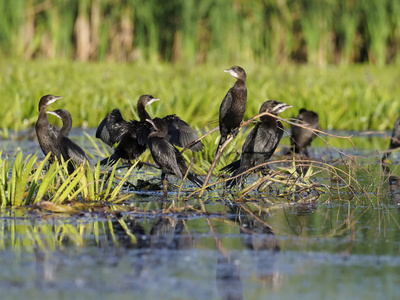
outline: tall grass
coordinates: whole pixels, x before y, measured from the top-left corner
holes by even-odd
[[[190,63],[217,62],[230,64],[237,61],[278,63],[284,61],[309,62],[315,64],[362,61],[367,61],[381,65],[396,59],[398,55],[397,45],[400,38],[397,1],[381,0],[305,0],[301,1],[281,0],[219,0],[172,0],[168,1],[156,0],[84,0],[50,0],[46,1],[32,0],[17,0],[0,2],[3,16],[0,21],[0,55],[29,59],[41,57],[50,58],[76,59],[80,60],[145,61],[155,62],[168,61]]]
[[[120,108],[126,119],[137,119],[136,102],[141,94],[152,94],[161,100],[148,106],[149,115],[162,117],[168,114],[176,114],[200,131],[210,129],[218,125],[218,112],[220,104],[227,91],[234,83],[234,79],[222,71],[231,65],[203,65],[189,68],[184,65],[159,64],[155,65],[141,64],[75,63],[38,61],[23,63],[1,61],[0,66],[0,93],[3,99],[0,112],[0,134],[5,136],[28,129],[33,130],[38,114],[38,102],[41,96],[50,93],[64,97],[49,108],[51,109],[64,108],[71,112],[74,126],[86,126],[95,128],[114,107]],[[342,130],[383,130],[392,128],[399,111],[398,97],[400,90],[398,83],[400,76],[399,69],[392,65],[385,68],[369,66],[336,67],[316,68],[308,66],[283,66],[242,64],[247,73],[248,103],[245,118],[249,118],[257,113],[261,104],[268,99],[275,99],[291,104],[293,108],[284,112],[283,117],[296,116],[300,108],[314,109],[319,115],[322,128]],[[55,117],[49,116],[50,122],[60,126]]]

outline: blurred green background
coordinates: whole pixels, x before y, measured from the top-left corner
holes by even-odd
[[[206,0],[21,0],[6,1],[2,0],[0,6],[3,16],[0,20],[0,52],[3,57],[16,57],[25,59],[46,58],[76,59],[82,61],[133,61],[201,63],[205,62],[230,64],[234,62],[281,63],[286,62],[324,64],[346,64],[356,62],[368,62],[381,65],[398,61],[398,47],[400,40],[400,1],[392,0]]]

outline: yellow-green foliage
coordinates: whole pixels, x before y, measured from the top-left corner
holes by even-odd
[[[34,126],[38,113],[38,102],[41,96],[50,93],[64,97],[53,105],[51,109],[64,108],[71,112],[74,126],[86,125],[90,127],[97,127],[101,120],[115,107],[120,108],[126,119],[137,118],[136,103],[141,94],[150,94],[162,100],[150,105],[148,109],[151,116],[162,116],[175,113],[198,129],[212,128],[218,125],[218,110],[224,95],[236,80],[222,71],[231,65],[206,65],[191,67],[163,64],[152,65],[138,64],[114,64],[102,63],[98,64],[59,62],[2,62],[0,64],[0,92],[3,100],[0,112],[0,128],[12,129],[17,131]],[[398,97],[400,90],[398,82],[400,72],[397,67],[391,66],[383,68],[367,66],[335,67],[316,68],[307,66],[242,65],[239,60],[237,64],[245,68],[247,75],[248,103],[245,120],[257,114],[260,106],[265,100],[276,99],[290,104],[294,107],[284,112],[281,117],[291,117],[297,115],[299,109],[303,107],[314,110],[320,115],[321,128],[326,129],[365,130],[373,129],[382,130],[391,128],[400,111]],[[49,116],[49,120],[53,123],[61,125],[55,117]],[[216,133],[211,138],[213,143],[216,138]]]
[[[76,170],[69,176],[67,169],[67,163],[54,163],[48,166],[49,154],[43,161],[37,162],[37,155],[28,155],[24,160],[22,152],[18,152],[14,158],[3,157],[0,151],[0,203],[1,207],[35,204],[43,200],[50,201],[56,205],[60,205],[67,200],[73,200],[77,199],[98,201],[103,200],[114,202],[121,201],[121,190],[136,164],[133,165],[117,183],[113,182],[116,178],[115,172],[117,165],[115,165],[110,174],[100,170],[99,163],[92,168],[88,165],[77,166]],[[47,171],[44,170],[47,164]]]

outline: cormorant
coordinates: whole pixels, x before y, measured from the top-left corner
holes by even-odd
[[[307,147],[311,145],[311,143],[316,136],[313,132],[309,130],[295,125],[291,125],[291,145],[294,149],[295,153],[301,153],[308,157],[309,157],[308,150],[307,152]],[[319,129],[319,123],[318,114],[313,111],[307,110],[303,108],[299,110],[299,115],[295,118],[293,122],[299,124],[306,125],[312,129]]]
[[[162,171],[161,178],[163,182],[168,174],[172,174],[182,179],[188,171],[185,161],[182,155],[178,149],[166,139],[168,132],[168,126],[167,122],[163,119],[157,118],[152,119],[154,120],[149,119],[145,120],[150,123],[155,130],[149,134],[148,139],[148,146],[151,152],[153,158],[156,163],[161,167]],[[195,175],[191,173],[188,173],[187,176],[188,179],[200,187],[202,186],[203,182]]]
[[[91,162],[84,150],[74,142],[68,138],[68,134],[72,126],[72,119],[70,113],[66,110],[62,109],[58,109],[54,111],[48,111],[47,113],[55,116],[62,120],[63,124],[61,129],[58,134],[56,144],[55,144],[64,160],[65,161],[69,160],[68,165],[68,170],[69,174],[73,173],[75,169],[74,165],[80,165],[86,161]]]
[[[234,85],[229,89],[222,102],[219,111],[219,128],[221,137],[217,151],[217,153],[219,149],[226,140],[228,135],[231,134],[236,135],[237,131],[235,131],[240,125],[243,119],[246,108],[247,100],[246,77],[245,70],[238,66],[234,66],[229,69],[223,70],[230,74],[237,79]]]
[[[281,122],[275,118],[267,115],[261,116],[260,120],[247,136],[244,144],[242,148],[241,158],[222,168],[221,171],[225,171],[229,173],[233,173],[231,177],[240,176],[227,181],[226,185],[232,187],[241,182],[250,174],[246,171],[259,165],[265,164],[275,151],[283,134],[283,126]],[[270,100],[263,103],[260,109],[259,113],[268,112],[277,116],[278,114],[291,107],[291,106],[284,103],[273,100]]]
[[[151,118],[145,109],[147,105],[159,100],[151,95],[142,95],[137,102],[137,109],[140,121],[134,120],[126,121],[122,116],[121,111],[117,108],[115,109],[102,120],[96,132],[96,138],[100,139],[108,145],[112,147],[117,143],[114,152],[111,156],[106,158],[101,161],[101,165],[114,165],[120,158],[130,161],[139,157],[147,149],[147,138],[151,131],[152,126],[146,120]],[[188,124],[175,115],[169,115],[164,118],[168,125],[168,134],[167,139],[176,146],[183,147],[196,140],[198,136],[196,132],[190,128]],[[200,151],[203,147],[203,143],[200,141],[189,148],[194,151]]]
[[[387,150],[391,150],[400,147],[400,116],[395,122],[392,133],[390,142],[389,149]],[[390,156],[391,152],[386,152],[388,153],[384,153],[381,160],[382,163]]]
[[[48,122],[47,114],[46,113],[46,109],[49,105],[62,98],[62,97],[48,94],[44,96],[40,99],[39,106],[39,114],[38,119],[36,123],[35,128],[38,140],[40,147],[45,156],[51,151],[51,155],[49,159],[50,162],[54,162],[56,156],[59,160],[61,154],[57,146],[57,139],[59,134],[59,130],[54,126]],[[66,130],[66,134],[68,135],[71,128],[68,129],[70,130]]]

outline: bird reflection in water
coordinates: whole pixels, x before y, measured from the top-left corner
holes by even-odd
[[[256,217],[249,214],[246,210],[239,206],[231,207],[230,209],[234,217],[233,219],[239,226],[241,240],[248,250],[254,251],[253,257],[257,268],[257,276],[264,284],[274,288],[280,287],[283,278],[276,266],[280,255],[280,248],[271,227],[262,220],[266,217],[264,213]]]
[[[389,190],[389,194],[391,198],[393,204],[400,212],[400,177],[395,175],[391,172],[391,170],[387,164],[383,163],[382,164],[382,168],[384,172],[385,176],[387,176]]]

